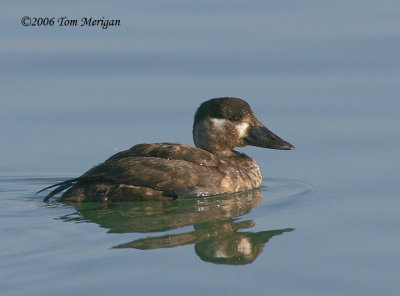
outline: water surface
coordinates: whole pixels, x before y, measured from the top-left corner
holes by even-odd
[[[193,3],[183,1],[115,2],[110,4],[91,1],[74,5],[59,2],[3,1],[0,22],[3,33],[0,60],[0,234],[0,295],[85,295],[89,294],[182,295],[399,295],[400,238],[399,163],[400,57],[400,4],[392,0],[376,2],[306,0],[287,3],[280,1],[204,1]],[[220,96],[237,96],[248,101],[259,119],[280,136],[296,146],[296,151],[277,151],[251,147],[239,148],[259,163],[264,179],[261,189],[248,194],[168,203],[124,203],[110,207],[94,204],[76,206],[42,202],[43,195],[34,195],[36,191],[55,182],[78,176],[115,153],[139,143],[173,141],[192,144],[191,130],[194,112],[203,100]],[[19,20],[24,16],[106,17],[121,19],[121,27],[104,30],[95,28],[23,27]]]

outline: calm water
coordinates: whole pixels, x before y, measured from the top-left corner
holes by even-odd
[[[140,4],[117,1],[110,3],[87,2],[74,5],[53,2],[5,1],[0,12],[0,26],[2,30],[0,64],[0,295],[105,295],[116,294],[151,295],[244,295],[399,295],[400,245],[399,125],[400,107],[400,4],[396,1],[365,2],[353,1],[294,1],[289,4],[281,1],[201,1],[196,4],[183,1],[154,1]],[[276,151],[252,147],[240,148],[259,163],[265,180],[260,190],[249,193],[195,200],[154,203],[123,203],[104,208],[103,204],[65,205],[55,202],[44,204],[36,191],[55,182],[77,176],[114,153],[139,143],[169,141],[192,143],[191,130],[194,111],[203,100],[219,96],[236,96],[247,100],[260,120],[272,130],[296,146],[296,151]],[[121,27],[108,29],[81,27],[23,27],[20,22],[22,16],[40,17],[102,17],[121,20]]]

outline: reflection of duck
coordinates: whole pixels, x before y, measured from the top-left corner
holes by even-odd
[[[195,245],[196,254],[204,261],[206,261],[221,264],[232,264],[239,265],[248,264],[252,262],[262,253],[264,246],[273,236],[280,235],[285,232],[289,232],[295,230],[292,228],[285,229],[256,232],[236,232],[231,235],[227,235],[219,237],[215,237],[202,241]]]
[[[254,115],[248,104],[243,100],[236,98],[216,98],[204,102],[196,112],[193,129],[194,142],[197,147],[177,143],[143,144],[137,145],[128,150],[116,154],[101,164],[93,168],[78,178],[65,181],[45,188],[58,187],[48,194],[45,200],[68,188],[60,200],[78,202],[85,200],[153,200],[172,199],[178,197],[209,196],[224,193],[238,192],[255,188],[261,185],[262,179],[258,164],[246,155],[235,151],[232,148],[250,145],[267,148],[288,150],[295,148],[277,136],[266,128]]]
[[[133,248],[146,250],[181,246],[191,244],[195,244],[195,250],[197,255],[204,261],[223,264],[247,264],[253,262],[263,250],[265,244],[274,236],[295,230],[291,228],[278,230],[255,232],[238,232],[238,230],[252,227],[256,224],[252,221],[235,222],[231,218],[230,220],[209,222],[198,225],[194,225],[195,231],[187,233],[168,235],[157,237],[153,237],[136,240],[132,242],[116,246],[115,248]]]
[[[232,264],[244,264],[252,262],[262,252],[264,245],[271,237],[294,229],[286,229],[270,231],[252,232],[239,232],[239,230],[254,227],[255,221],[239,221],[237,217],[247,214],[255,207],[259,205],[263,198],[262,194],[259,190],[255,190],[226,195],[221,195],[217,197],[154,202],[128,202],[108,204],[90,203],[84,203],[76,204],[77,213],[60,218],[65,221],[86,221],[93,222],[114,233],[125,233],[129,232],[142,233],[159,232],[171,230],[187,226],[193,225],[194,231],[162,235],[137,239],[131,242],[121,244],[113,248],[131,248],[151,250],[151,249],[166,248],[194,244],[197,255],[203,260],[217,263]]]

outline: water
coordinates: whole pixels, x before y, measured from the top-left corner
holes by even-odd
[[[139,3],[114,2],[110,4],[87,2],[74,6],[58,3],[20,1],[18,7],[10,0],[2,5],[0,25],[3,29],[0,63],[0,237],[0,295],[48,295],[93,294],[178,295],[243,295],[398,295],[400,205],[398,180],[400,160],[397,150],[400,144],[399,130],[400,24],[400,5],[395,1],[368,2],[348,1],[295,1],[290,4],[275,1],[185,2],[179,1]],[[114,153],[138,143],[169,141],[192,143],[191,128],[194,111],[203,100],[220,96],[236,96],[247,100],[260,120],[280,136],[296,146],[296,151],[275,151],[252,147],[240,148],[258,162],[264,177],[263,187],[251,194],[164,203],[122,203],[108,208],[98,204],[74,206],[52,202],[46,205],[36,191],[55,182],[77,176]],[[22,27],[20,19],[24,16],[108,17],[121,19],[121,27],[104,30],[100,28]]]

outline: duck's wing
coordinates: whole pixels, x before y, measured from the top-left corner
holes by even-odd
[[[89,181],[93,180],[97,182],[101,180],[115,184],[121,184],[147,187],[158,190],[166,191],[173,190],[177,188],[186,188],[194,186],[199,187],[213,186],[219,184],[223,176],[218,169],[219,160],[210,153],[204,150],[188,145],[169,143],[162,143],[160,144],[143,144],[135,146],[128,150],[115,155],[111,157],[103,163],[91,169],[81,177],[81,181]]]
[[[161,143],[159,144],[143,144],[137,145],[128,150],[120,152],[112,156],[103,163],[94,167],[80,177],[62,182],[48,187],[40,191],[58,186],[45,197],[44,201],[48,201],[54,195],[76,184],[103,183],[118,185],[128,185],[145,187],[168,192],[173,195],[177,188],[184,188],[205,187],[209,188],[218,187],[223,176],[221,172],[217,169],[219,160],[210,153],[204,150],[188,145],[172,143]]]
[[[149,157],[153,157],[171,160],[183,160],[195,164],[214,167],[218,165],[219,161],[214,155],[207,151],[193,146],[184,144],[176,143],[158,143],[154,144],[141,144],[134,146],[130,149],[116,154],[107,159],[106,162],[117,159],[122,159],[128,157],[136,156]]]

